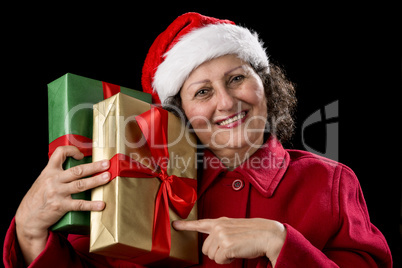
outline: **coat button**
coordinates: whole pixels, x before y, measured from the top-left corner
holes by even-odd
[[[233,190],[237,191],[242,189],[244,186],[244,182],[242,180],[238,179],[237,179],[233,181],[232,186]]]

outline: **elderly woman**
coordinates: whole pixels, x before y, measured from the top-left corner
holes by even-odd
[[[200,267],[211,267],[225,264],[234,267],[392,267],[391,253],[383,236],[370,222],[365,202],[356,176],[349,168],[339,163],[302,151],[284,149],[281,144],[292,136],[294,124],[291,116],[296,102],[292,84],[287,81],[280,69],[269,62],[266,52],[256,34],[227,20],[221,20],[194,13],[187,13],[177,18],[154,42],[145,60],[142,81],[144,91],[152,93],[154,101],[184,117],[196,134],[204,150],[198,197],[199,221],[177,221],[172,224],[176,230],[201,232],[202,238]],[[6,237],[4,259],[7,267],[22,267],[25,263],[37,267],[137,267],[137,265],[120,260],[88,253],[88,236],[70,235],[66,238],[47,229],[69,210],[101,211],[105,205],[102,201],[71,200],[70,194],[105,184],[109,178],[107,160],[63,170],[62,165],[67,156],[80,159],[84,156],[75,146],[65,146],[58,149],[22,201]],[[95,174],[92,178],[79,179]]]

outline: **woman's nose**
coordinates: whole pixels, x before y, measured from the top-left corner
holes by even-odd
[[[227,111],[232,110],[233,107],[235,102],[233,97],[232,94],[229,89],[224,86],[222,86],[218,88],[217,101],[217,109],[223,111]]]

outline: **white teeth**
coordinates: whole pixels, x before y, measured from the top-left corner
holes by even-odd
[[[227,125],[232,123],[245,117],[246,113],[247,112],[241,112],[241,113],[231,118],[230,118],[218,123],[218,125]]]

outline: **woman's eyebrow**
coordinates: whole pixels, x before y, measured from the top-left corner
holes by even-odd
[[[223,74],[226,75],[227,75],[236,70],[240,68],[243,68],[243,65],[241,65],[236,67],[232,69],[231,69],[228,71]]]
[[[194,82],[190,84],[187,88],[188,89],[192,86],[196,84],[207,83],[211,81],[207,79],[205,79],[203,80]],[[236,70],[240,68],[243,68],[244,65],[239,65],[241,66],[238,66],[225,72],[224,74],[225,76]]]
[[[195,84],[197,84],[206,83],[210,81],[207,79],[205,79],[201,81],[197,81],[190,84],[187,88],[188,89]]]

